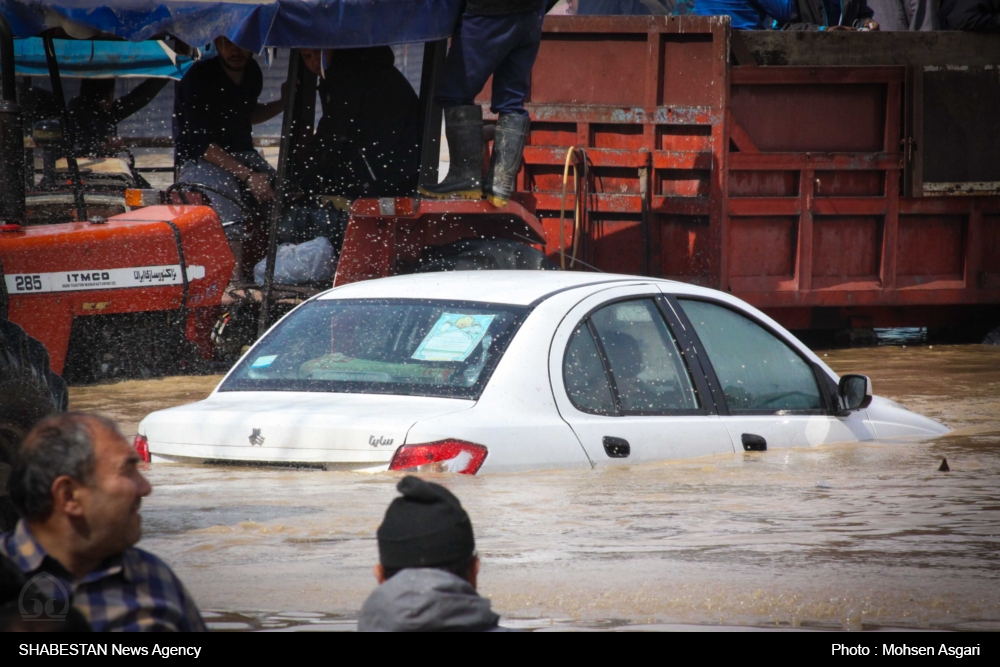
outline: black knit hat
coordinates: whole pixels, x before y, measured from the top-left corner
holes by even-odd
[[[406,476],[398,483],[397,488],[402,495],[392,501],[377,532],[380,560],[382,567],[391,570],[409,568],[436,567],[457,564],[472,557],[475,547],[472,525],[467,514],[456,497],[449,491],[438,484],[430,483],[413,476]]]

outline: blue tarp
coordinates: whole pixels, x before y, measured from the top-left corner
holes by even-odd
[[[191,57],[174,54],[161,42],[151,41],[135,43],[102,40],[84,41],[55,39],[53,43],[61,77],[74,78],[92,78],[151,77],[181,79],[193,63]],[[38,38],[16,39],[14,43],[16,74],[20,76],[49,76],[42,39]]]
[[[219,35],[224,35],[245,48],[257,53],[266,47],[316,47],[335,48],[425,42],[449,37],[457,20],[463,0],[236,0],[217,2],[201,0],[81,0],[0,0],[0,11],[8,20],[16,37],[36,36],[51,28],[61,28],[72,38],[85,39],[100,35],[110,35],[130,41],[140,41],[170,35],[192,46],[203,46]]]

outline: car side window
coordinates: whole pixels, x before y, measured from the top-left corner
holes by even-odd
[[[593,313],[591,319],[607,360],[623,414],[658,414],[699,409],[698,397],[677,345],[655,303],[650,299],[638,299],[611,304]]]
[[[702,343],[721,385],[729,410],[734,413],[745,412],[811,411],[823,409],[824,403],[813,368],[785,343],[752,320],[720,305],[696,300],[678,299]]]
[[[566,390],[572,404],[581,411],[595,414],[610,415],[617,414],[612,392],[603,363],[587,322],[585,321],[578,326],[571,339],[564,358],[563,375]]]

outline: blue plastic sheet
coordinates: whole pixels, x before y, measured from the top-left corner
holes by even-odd
[[[194,62],[190,57],[170,53],[156,40],[136,43],[101,40],[87,41],[65,40],[55,39],[53,43],[61,77],[74,78],[106,78],[151,77],[181,79]],[[48,68],[41,38],[15,39],[15,66],[17,75],[48,77]]]
[[[10,23],[16,38],[36,36],[51,28],[61,28],[73,39],[87,39],[104,34],[135,42],[170,35],[192,46],[202,47],[221,34],[255,53],[267,47],[289,48],[294,47],[336,48],[424,42],[450,37],[457,20],[463,0],[249,0],[215,2],[204,0],[116,0],[111,7],[106,0],[0,0],[0,10]]]

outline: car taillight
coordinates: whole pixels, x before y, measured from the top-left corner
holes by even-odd
[[[488,452],[485,446],[458,440],[451,439],[431,443],[414,445],[403,445],[395,453],[389,467],[390,470],[420,472],[449,472],[465,474],[476,474],[484,462]]]
[[[134,439],[133,446],[143,462],[148,463],[151,461],[151,457],[148,444],[148,440],[145,436],[137,434]]]

